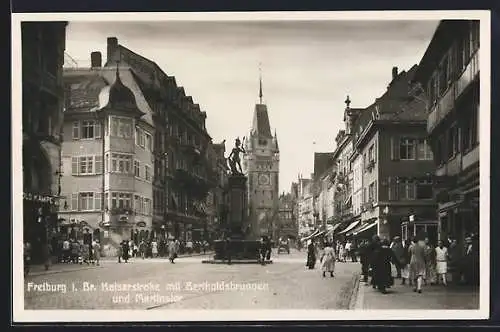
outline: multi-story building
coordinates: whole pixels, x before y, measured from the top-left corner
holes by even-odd
[[[328,191],[330,187],[330,168],[332,168],[334,164],[333,153],[329,152],[324,153],[314,153],[314,162],[313,185],[313,201],[314,211],[313,215],[316,223],[316,227],[325,227],[327,220],[326,211],[326,207],[332,203],[328,201]]]
[[[276,235],[276,239],[283,238],[293,239],[292,240],[296,239],[298,235],[296,219],[294,213],[294,206],[295,202],[291,193],[284,193],[280,195],[279,210],[279,220]]]
[[[465,236],[472,233],[479,234],[479,124],[480,120],[479,103],[480,83],[479,54],[480,26],[479,21],[455,20],[443,20],[439,25],[420,63],[414,79],[419,85],[414,89],[417,96],[427,101],[427,131],[434,155],[435,167],[435,185],[441,237],[453,236],[462,244]]]
[[[153,218],[153,229],[157,232],[166,232],[178,238],[182,241],[193,240],[199,240],[207,220],[206,201],[209,190],[214,184],[214,175],[208,156],[208,149],[211,139],[206,129],[206,112],[201,111],[199,105],[195,104],[191,96],[186,95],[184,88],[177,86],[175,77],[167,75],[156,63],[137,54],[119,43],[116,37],[109,37],[107,41],[107,66],[115,66],[117,62],[128,64],[133,71],[148,103],[153,111],[153,123],[156,129],[154,139],[155,153],[152,160],[157,175],[154,182],[154,193],[153,198],[158,201]]]
[[[208,199],[212,201],[209,205],[207,202],[209,209],[209,215],[210,219],[208,224],[209,238],[211,240],[221,237],[223,230],[227,228],[226,222],[227,210],[227,190],[228,168],[227,161],[225,157],[225,139],[223,142],[215,144],[211,144],[211,150],[214,156],[209,159],[213,161],[213,167],[216,173],[216,185],[211,188]]]
[[[312,179],[306,179],[299,175],[298,182],[298,226],[299,236],[302,237],[306,236],[310,233],[315,229],[314,209],[313,192],[313,183]]]
[[[66,101],[64,116],[64,141],[62,149],[62,192],[67,199],[59,211],[60,217],[66,221],[65,231],[70,237],[77,238],[81,235],[82,228],[87,229],[96,237],[102,240],[105,245],[112,244],[110,251],[123,239],[149,239],[152,232],[154,167],[153,169],[154,140],[155,131],[152,116],[152,110],[146,100],[131,68],[127,66],[102,67],[98,54],[92,53],[92,68],[81,69],[68,68],[64,70]]]
[[[267,107],[262,101],[262,88],[260,91],[260,102],[255,106],[252,130],[251,131],[247,142],[245,142],[246,153],[243,160],[243,168],[247,174],[248,180],[248,200],[250,233],[256,238],[265,235],[272,237],[278,217],[279,201],[279,158],[280,154],[276,132],[272,136]]]
[[[358,235],[370,230],[382,237],[391,238],[401,233],[405,239],[424,229],[431,240],[437,240],[437,231],[435,213],[435,203],[432,193],[433,156],[425,134],[426,117],[425,104],[411,95],[408,86],[417,69],[416,65],[407,72],[398,73],[397,68],[393,68],[391,81],[385,94],[376,99],[375,103],[360,112],[352,127],[353,143],[355,152],[352,158],[355,196],[355,206],[354,211],[358,211],[361,195],[361,223],[345,234]],[[402,224],[411,220],[415,227],[407,228],[406,234],[402,234]]]
[[[41,261],[42,246],[52,240],[58,228],[57,207],[60,202],[60,176],[61,172],[60,155],[62,138],[61,133],[63,118],[64,95],[62,75],[62,69],[64,60],[65,40],[67,22],[21,22],[22,54],[22,86],[23,180],[23,211],[24,241],[29,241],[32,246],[32,258],[34,262]]]

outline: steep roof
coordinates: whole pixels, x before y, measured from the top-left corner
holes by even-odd
[[[261,137],[272,138],[269,118],[266,104],[256,104],[254,112],[253,124],[252,129],[252,133]]]
[[[108,67],[96,68],[75,69],[65,69],[63,73],[63,79],[68,99],[66,112],[83,111],[93,112],[99,107],[100,97],[103,99],[102,93],[109,93],[110,88],[116,77],[116,68]],[[120,66],[119,73],[121,83],[133,93],[138,109],[145,114],[141,119],[151,125],[153,125],[152,116],[152,111],[135,79],[130,68],[125,66]]]

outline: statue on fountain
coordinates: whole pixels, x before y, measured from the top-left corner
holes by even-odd
[[[241,165],[240,153],[241,153],[245,154],[246,152],[244,148],[243,149],[243,145],[245,141],[245,137],[243,137],[243,141],[242,143],[238,137],[235,141],[235,145],[227,159],[230,171],[232,175],[234,175],[239,176],[244,175],[243,172]]]

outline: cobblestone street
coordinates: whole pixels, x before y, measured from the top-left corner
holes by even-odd
[[[181,309],[348,309],[353,303],[353,292],[356,286],[359,265],[355,263],[338,263],[335,278],[322,278],[319,270],[305,270],[305,253],[294,252],[289,255],[274,256],[274,263],[264,266],[252,264],[240,265],[202,264],[203,256],[180,258],[175,265],[164,259],[135,259],[126,264],[119,264],[115,261],[103,261],[99,267],[56,273],[41,274],[27,277],[25,281],[25,309],[166,309],[170,308]],[[115,291],[117,285],[133,285],[144,288],[140,290]],[[37,285],[54,286],[55,291],[35,289]],[[246,289],[234,289],[237,287],[250,287]],[[154,289],[157,284],[160,289]]]

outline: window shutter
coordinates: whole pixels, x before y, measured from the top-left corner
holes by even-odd
[[[71,196],[71,210],[73,211],[77,211],[78,209],[78,193],[72,193]]]
[[[80,137],[80,124],[79,122],[75,122],[73,123],[72,138],[75,139],[79,139]]]
[[[95,122],[94,130],[95,138],[101,138],[101,130],[102,132],[101,123],[98,121]]]
[[[96,156],[94,156],[94,172],[97,174],[102,174],[103,172],[103,163],[102,156],[98,155]]]
[[[388,191],[388,200],[390,201],[395,199],[394,196],[393,180],[392,177],[388,177],[387,183]]]
[[[98,192],[97,192],[95,193],[94,194],[94,209],[97,210],[102,210],[102,193]]]
[[[78,162],[79,158],[77,157],[72,157],[72,175],[78,175],[79,173],[79,164]]]
[[[378,200],[378,191],[377,182],[375,179],[374,183],[373,188],[374,186],[373,199],[376,203]]]

